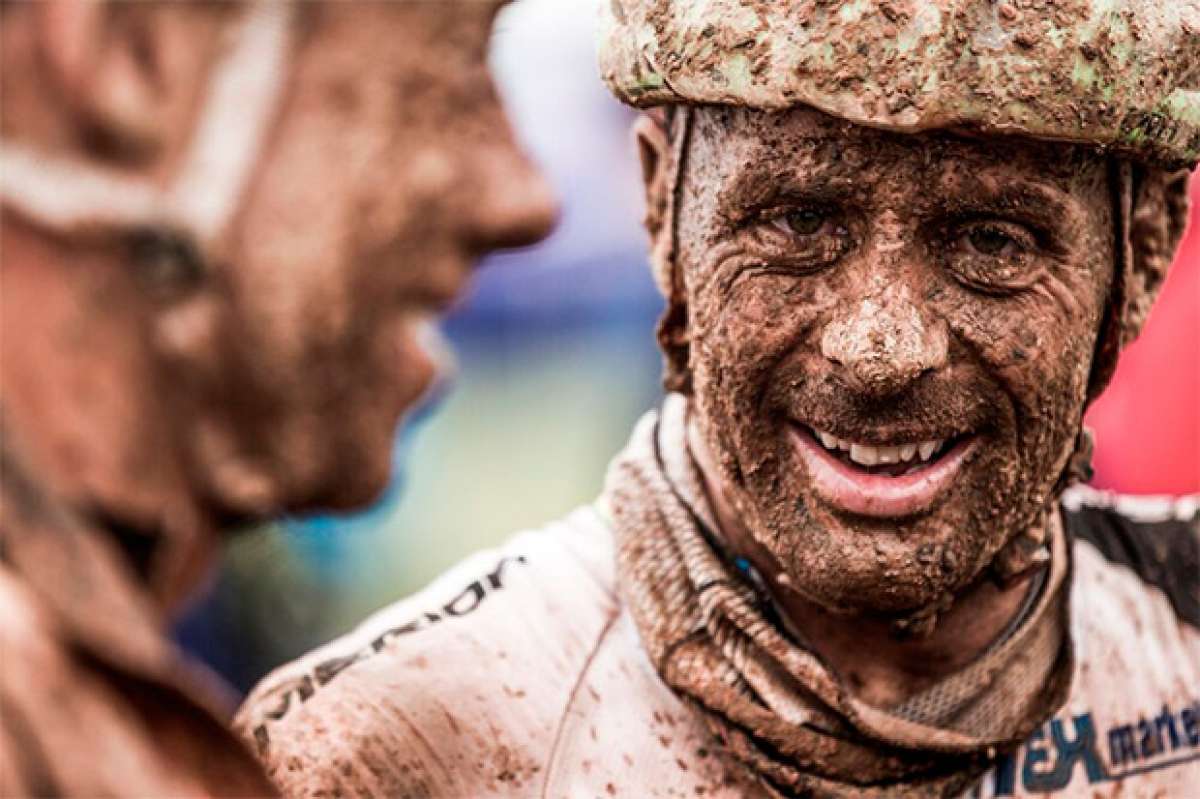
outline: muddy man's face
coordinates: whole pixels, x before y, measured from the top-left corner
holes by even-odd
[[[499,2],[311,4],[304,7],[292,75],[279,117],[267,137],[261,162],[211,283],[173,312],[183,326],[201,318],[210,322],[211,336],[191,335],[172,360],[175,415],[186,420],[186,445],[203,492],[213,506],[230,514],[256,516],[291,510],[355,507],[374,498],[388,481],[396,422],[428,386],[434,366],[421,343],[425,323],[460,296],[479,258],[494,249],[532,243],[547,234],[556,210],[544,180],[518,149],[485,65],[486,47]]]
[[[1113,272],[1111,197],[1104,159],[1071,146],[992,138],[976,140],[945,135],[901,135],[869,130],[806,109],[780,114],[708,107],[697,112],[683,167],[678,214],[679,262],[685,282],[689,352],[697,418],[729,499],[751,533],[806,597],[830,608],[885,613],[913,611],[969,584],[1012,536],[1036,520],[1073,447],[1083,410],[1092,356]]]

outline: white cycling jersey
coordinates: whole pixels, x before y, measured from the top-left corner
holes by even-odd
[[[381,611],[352,633],[271,674],[250,696],[236,721],[285,793],[295,796],[534,797],[694,797],[770,795],[769,791],[713,746],[707,726],[659,678],[615,592],[611,531],[602,513],[588,506],[539,531],[518,535],[503,548],[473,555],[418,594]],[[1000,756],[971,795],[975,797],[1200,797],[1200,599],[1197,554],[1200,550],[1194,501],[1163,504],[1158,521],[1144,521],[1087,491],[1064,497],[1064,517],[1072,543],[1071,633],[1077,661],[1069,700],[1015,753]]]

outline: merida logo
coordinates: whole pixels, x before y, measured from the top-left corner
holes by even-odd
[[[994,797],[1014,796],[1018,783],[1025,793],[1037,794],[1060,790],[1076,779],[1085,779],[1091,784],[1121,780],[1200,759],[1200,701],[1194,701],[1175,712],[1165,704],[1157,715],[1141,717],[1137,721],[1111,727],[1104,738],[1099,738],[1091,712],[1077,715],[1069,721],[1055,718],[1033,733],[1021,750],[998,759],[994,772]]]
[[[528,560],[522,555],[501,559],[492,571],[468,584],[462,591],[439,608],[426,611],[405,624],[385,630],[358,650],[317,663],[310,672],[289,679],[271,687],[267,694],[275,700],[275,705],[261,715],[266,719],[254,728],[253,735],[260,756],[264,756],[270,746],[270,735],[267,722],[280,720],[293,708],[309,700],[321,688],[328,684],[348,668],[383,651],[391,640],[423,630],[446,620],[464,616],[473,612],[493,593],[503,589],[506,567],[512,564],[526,565]]]

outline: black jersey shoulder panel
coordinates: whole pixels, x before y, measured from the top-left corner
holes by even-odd
[[[1064,509],[1064,519],[1068,533],[1072,538],[1088,541],[1110,562],[1128,567],[1145,582],[1161,590],[1166,596],[1182,621],[1200,629],[1200,516],[1194,515],[1189,519],[1172,519],[1160,521],[1146,521],[1136,520],[1111,507],[1093,507],[1085,504],[1073,510]]]

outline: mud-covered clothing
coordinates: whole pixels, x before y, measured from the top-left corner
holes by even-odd
[[[86,526],[55,504],[6,452],[2,452],[3,484],[0,496],[0,796],[157,797],[276,796],[276,791],[257,762],[220,719],[213,678],[186,661],[166,637],[151,603],[124,555],[108,535]]]
[[[666,687],[645,654],[629,614],[616,599],[612,533],[603,514],[589,506],[544,529],[519,535],[501,549],[473,555],[418,594],[367,619],[355,632],[273,673],[252,693],[235,724],[254,746],[285,793],[299,796],[588,797],[747,796],[765,792],[712,746],[711,734],[695,712]],[[1198,537],[1195,504],[1166,504],[1159,515],[1188,517],[1142,523],[1077,491],[1064,497],[1064,518],[1072,543],[1071,632],[1076,659],[1069,700],[1015,754],[1001,757],[975,790],[979,796],[1134,797],[1195,795],[1200,779],[1200,611],[1197,592]]]

